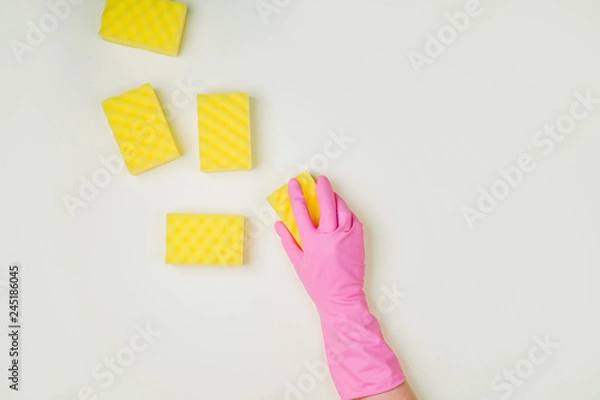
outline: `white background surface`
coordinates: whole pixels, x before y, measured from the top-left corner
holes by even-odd
[[[0,398],[75,400],[81,387],[90,386],[98,399],[284,399],[287,381],[295,383],[308,372],[304,364],[324,359],[317,316],[283,251],[270,224],[247,244],[247,264],[242,268],[174,267],[163,264],[166,212],[240,213],[261,227],[256,210],[268,210],[264,197],[322,152],[331,130],[356,139],[324,168],[313,164],[312,174],[326,173],[366,225],[368,262],[367,293],[374,309],[386,289],[402,291],[406,296],[384,314],[375,311],[415,390],[421,399],[494,400],[502,397],[490,387],[494,377],[527,357],[535,337],[547,335],[561,346],[514,391],[513,399],[600,399],[599,253],[600,195],[598,188],[600,105],[547,157],[529,142],[536,131],[568,111],[575,91],[589,89],[600,98],[600,5],[593,1],[482,1],[483,12],[445,53],[417,76],[407,57],[408,50],[424,51],[425,35],[445,25],[444,13],[463,10],[463,1],[293,1],[264,23],[251,0],[187,1],[190,10],[180,57],[172,58],[103,42],[97,34],[104,2],[91,0],[72,8],[70,16],[19,64],[15,59],[8,41],[25,39],[27,24],[50,12],[43,1],[2,2],[0,9],[1,228],[0,279],[5,279],[9,262],[22,265],[23,363],[21,393],[9,393],[3,372]],[[201,92],[247,91],[252,97],[256,168],[250,172],[206,174],[199,171],[195,100],[176,110],[170,122],[184,157],[135,178],[123,170],[71,219],[61,197],[78,193],[81,176],[89,178],[103,165],[97,159],[119,153],[100,105],[102,100],[150,82],[164,103],[170,102],[179,82],[190,82]],[[531,153],[538,166],[488,217],[469,229],[460,211],[464,205],[474,206],[479,187],[489,188],[498,177],[497,168],[512,166],[521,153]],[[105,357],[114,357],[147,322],[162,335],[106,388],[91,373]],[[338,397],[328,377],[303,396],[314,400]],[[8,361],[6,336],[0,340],[3,368]],[[2,287],[2,322],[6,326],[6,289]]]

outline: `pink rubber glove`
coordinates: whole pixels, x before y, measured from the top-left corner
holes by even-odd
[[[319,228],[313,225],[301,187],[295,179],[289,180],[288,189],[295,218],[303,245],[303,251],[298,245],[286,226],[280,221],[276,223],[275,228],[292,263],[307,292],[315,304],[320,315],[326,354],[331,375],[342,400],[354,399],[385,392],[403,384],[405,378],[398,360],[383,338],[378,321],[369,311],[364,292],[365,257],[364,252],[363,226],[341,198],[333,192],[330,181],[322,175],[317,181],[317,193],[320,210]]]

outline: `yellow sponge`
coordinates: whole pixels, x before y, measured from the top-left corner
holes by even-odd
[[[218,215],[176,214],[167,214],[166,252],[166,264],[194,265],[239,266],[243,265],[244,228],[244,216]]]
[[[107,0],[105,9],[103,13],[99,34],[104,40],[131,47],[144,49],[154,52],[171,56],[178,55],[184,29],[187,11],[186,5],[168,0]]]
[[[300,236],[298,230],[294,217],[288,192],[288,188],[286,184],[267,197],[268,201],[275,210],[281,219],[293,235],[297,243],[301,246]],[[314,224],[318,227],[320,215],[316,191],[316,184],[309,172],[304,172],[296,177],[302,187],[306,202]]]
[[[136,175],[176,159],[180,156],[169,126],[156,94],[151,85],[146,84],[137,89],[126,92],[119,96],[105,100],[102,104],[105,113],[128,169],[131,174]]]
[[[228,94],[198,94],[198,120],[201,170],[207,172],[241,170],[252,170],[250,121],[249,114],[249,96],[245,93],[230,93]]]

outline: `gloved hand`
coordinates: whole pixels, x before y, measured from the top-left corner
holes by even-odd
[[[327,359],[332,378],[343,400],[359,398],[388,391],[402,384],[405,378],[398,360],[383,338],[378,321],[369,311],[363,289],[364,285],[365,263],[363,226],[339,195],[333,192],[330,181],[322,175],[317,181],[317,193],[320,210],[320,223],[316,228],[311,219],[300,184],[294,178],[288,182],[288,189],[294,215],[303,245],[301,249],[285,225],[280,221],[276,223],[275,228],[292,263],[307,292],[315,304],[320,316]]]

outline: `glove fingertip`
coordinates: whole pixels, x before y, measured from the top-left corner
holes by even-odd
[[[290,196],[291,197],[292,197],[302,191],[300,184],[297,179],[293,178],[288,181],[288,192]]]

